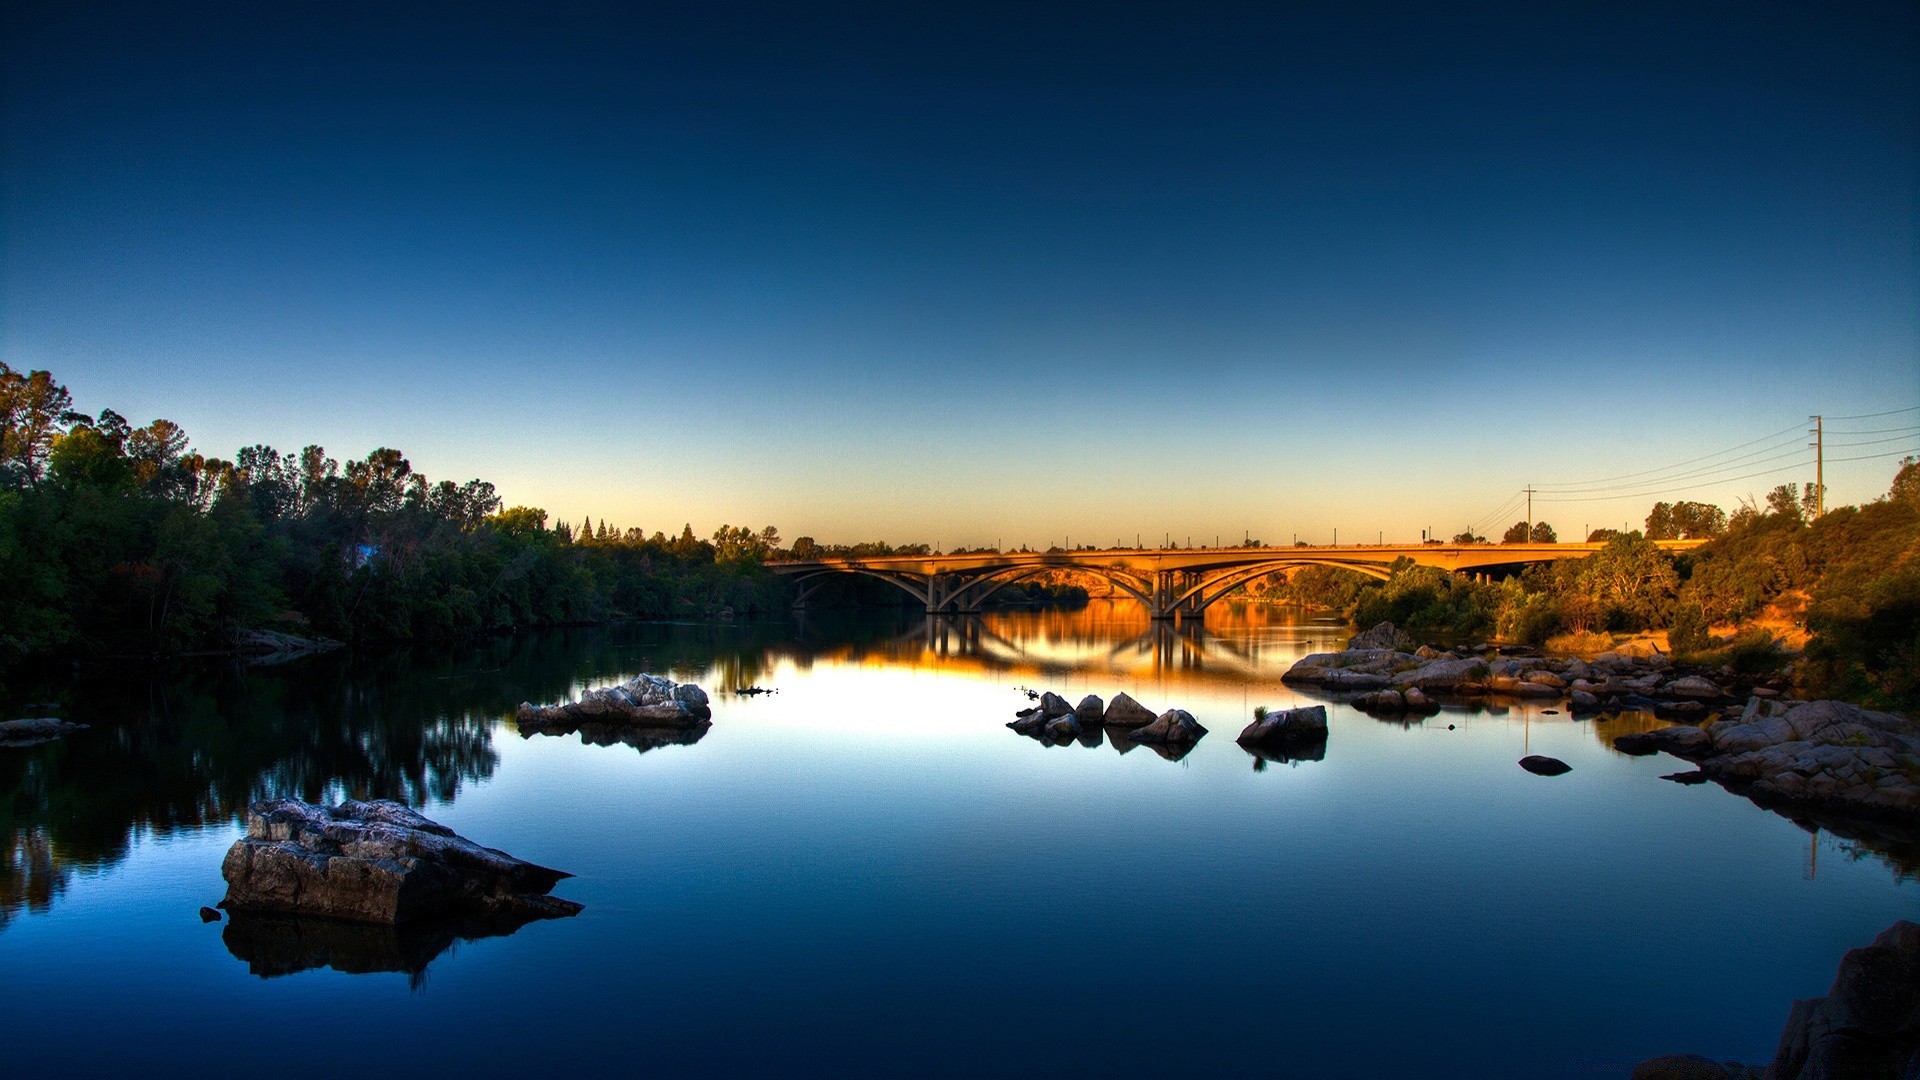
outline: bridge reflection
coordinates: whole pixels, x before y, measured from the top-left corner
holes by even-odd
[[[1220,612],[1220,621],[1230,625],[1229,633],[1215,635],[1202,620],[1170,622],[1148,619],[1128,605],[1095,603],[1093,610],[992,613],[988,615],[927,616],[863,653],[883,652],[892,663],[932,666],[951,671],[1057,678],[1069,673],[1139,679],[1178,675],[1183,680],[1236,686],[1277,678],[1302,651],[1341,647],[1349,630],[1331,623],[1323,627],[1289,621],[1271,623],[1272,634],[1258,633],[1269,625],[1240,610]]]

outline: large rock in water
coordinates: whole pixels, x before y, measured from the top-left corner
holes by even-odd
[[[73,731],[86,729],[88,725],[65,721],[55,718],[28,718],[0,722],[0,746],[23,747],[51,741]]]
[[[1243,746],[1255,745],[1324,742],[1328,735],[1327,713],[1323,705],[1292,709],[1271,711],[1257,718],[1240,733],[1236,741]]]
[[[1871,945],[1846,952],[1827,997],[1794,1001],[1773,1062],[1764,1072],[1731,1062],[1723,1063],[1721,1074],[1708,1071],[1714,1063],[1693,1055],[1669,1055],[1643,1062],[1631,1072],[1635,1080],[1680,1080],[1684,1078],[1761,1077],[1771,1080],[1837,1080],[1844,1078],[1908,1078],[1920,1076],[1920,925],[1901,919],[1877,936]]]
[[[1346,646],[1347,650],[1391,650],[1401,652],[1411,652],[1419,646],[1417,642],[1389,621],[1384,621],[1351,638]]]
[[[1153,713],[1123,691],[1117,694],[1107,706],[1104,716],[1104,722],[1110,726],[1128,727],[1152,724],[1156,718]]]
[[[524,701],[517,710],[516,720],[523,731],[563,733],[575,730],[584,720],[602,723],[627,723],[642,726],[690,728],[708,724],[711,713],[707,694],[695,684],[679,684],[660,676],[641,674],[628,682],[587,692],[578,701],[543,708]]]
[[[389,801],[348,801],[330,809],[291,798],[257,802],[248,809],[248,835],[231,846],[221,869],[229,887],[223,906],[230,910],[312,915],[387,924],[425,917],[480,913],[544,919],[578,914],[582,905],[545,895],[558,881],[571,875],[523,861],[471,842],[403,805]]]
[[[1152,722],[1129,733],[1129,737],[1136,743],[1153,744],[1183,745],[1195,743],[1208,732],[1191,714],[1183,709],[1168,709]]]

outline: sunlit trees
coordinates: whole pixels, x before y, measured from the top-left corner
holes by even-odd
[[[48,453],[64,426],[82,418],[71,412],[71,394],[46,371],[38,370],[22,374],[0,361],[0,484],[12,487],[37,485],[44,476]]]
[[[1703,502],[1682,501],[1677,503],[1660,502],[1655,504],[1646,520],[1646,537],[1653,540],[1694,539],[1707,539],[1722,534],[1727,528],[1727,516],[1720,507]]]
[[[1530,527],[1527,521],[1516,521],[1503,535],[1501,542],[1509,544],[1520,543],[1557,543],[1557,534],[1551,526],[1544,522],[1534,522]]]

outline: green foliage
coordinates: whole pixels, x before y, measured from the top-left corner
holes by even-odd
[[[492,485],[482,481],[431,483],[399,451],[384,447],[343,467],[316,445],[286,456],[266,445],[244,448],[232,463],[192,453],[185,431],[163,419],[135,429],[109,410],[96,420],[67,411],[68,393],[42,371],[23,377],[0,364],[0,436],[0,581],[0,670],[52,655],[152,655],[221,647],[236,629],[273,624],[347,640],[440,639],[514,626],[780,606],[785,590],[758,563],[778,546],[778,532],[723,526],[711,544],[686,531],[675,541],[602,528],[575,545],[564,523],[548,529],[546,511],[522,506],[502,511]]]
[[[1653,540],[1692,539],[1707,539],[1721,534],[1726,530],[1727,520],[1725,512],[1718,506],[1699,502],[1684,501],[1671,504],[1665,502],[1655,503],[1646,520],[1646,536]]]
[[[1696,601],[1676,605],[1669,627],[1668,637],[1671,650],[1681,654],[1696,654],[1711,648],[1712,642],[1705,612]]]

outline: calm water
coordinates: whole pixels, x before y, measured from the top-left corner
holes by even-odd
[[[457,652],[388,657],[336,656],[247,671],[220,664],[149,679],[87,681],[61,693],[64,712],[95,727],[56,745],[0,752],[0,967],[9,1073],[202,1075],[267,1067],[288,1077],[430,1068],[443,1075],[562,1074],[990,1075],[1267,1073],[1309,1076],[1623,1076],[1634,1059],[1678,1049],[1765,1062],[1792,998],[1824,993],[1840,955],[1916,909],[1916,890],[1887,855],[1804,829],[1711,785],[1686,788],[1658,778],[1684,764],[1611,752],[1603,726],[1520,707],[1389,724],[1336,705],[1324,760],[1261,764],[1232,742],[1254,706],[1312,702],[1277,681],[1293,658],[1343,642],[1346,630],[1266,610],[1212,612],[1206,635],[1154,634],[1132,609],[1097,606],[1081,613],[1012,614],[932,628],[916,617],[726,626],[641,625],[532,635]],[[579,875],[555,891],[587,906],[583,915],[470,942],[346,929],[232,942],[195,912],[224,894],[218,866],[248,799],[282,793],[403,798],[477,841]],[[551,701],[643,671],[668,672],[714,691],[714,727],[699,743],[647,749],[517,733],[508,715],[518,700]],[[1213,730],[1184,760],[1108,743],[1050,748],[1004,728],[1028,687],[1186,707]],[[1569,776],[1537,778],[1513,764],[1528,751],[1568,760]]]

